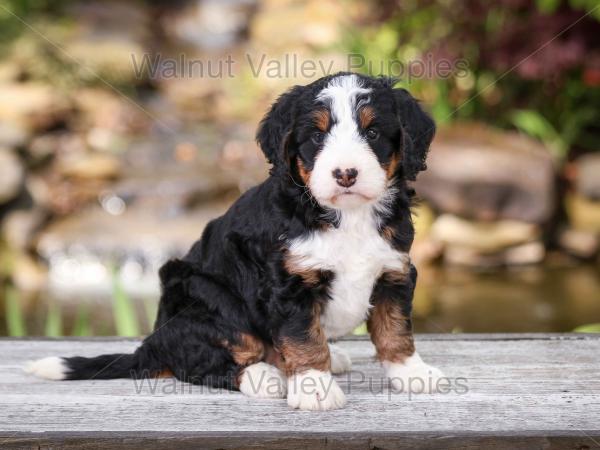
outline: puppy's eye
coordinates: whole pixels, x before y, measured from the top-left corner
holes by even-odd
[[[366,130],[366,137],[370,140],[374,140],[378,138],[379,137],[379,133],[376,129],[372,128],[370,128]]]
[[[321,132],[316,132],[312,134],[312,140],[315,144],[319,145],[323,143],[325,136],[325,134]]]

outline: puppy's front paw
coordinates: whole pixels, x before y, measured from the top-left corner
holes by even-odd
[[[438,383],[440,379],[444,378],[444,374],[438,369],[423,362],[419,355],[415,352],[412,356],[408,357],[403,363],[395,363],[388,361],[382,362],[391,384],[394,389],[401,392],[422,393],[433,393],[437,392],[439,388]]]
[[[288,389],[287,402],[290,407],[305,410],[329,410],[342,408],[346,403],[345,395],[333,377],[330,372],[325,372],[313,369],[310,369],[304,372],[295,374],[288,378]]]
[[[244,368],[240,377],[239,390],[244,394],[250,397],[259,398],[285,398],[287,386],[286,380],[284,374],[276,367],[263,362],[259,362]]]
[[[347,352],[342,349],[336,345],[332,344],[328,344],[330,353],[331,365],[331,370],[332,374],[339,374],[350,371],[352,366],[351,360]]]

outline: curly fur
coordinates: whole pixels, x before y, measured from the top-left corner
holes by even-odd
[[[347,330],[352,323],[334,323],[337,317],[345,321],[343,292],[353,288],[352,282],[361,283],[360,298],[347,308],[364,308],[353,316],[366,319],[370,307],[380,302],[400,304],[399,310],[407,317],[405,331],[384,326],[388,340],[410,332],[410,307],[416,274],[406,258],[414,236],[410,213],[412,191],[406,182],[425,169],[426,154],[435,130],[433,122],[406,90],[393,88],[396,80],[341,73],[315,81],[307,86],[295,86],[278,98],[259,125],[257,140],[268,161],[273,165],[270,176],[261,184],[244,193],[224,215],[210,222],[186,256],[166,263],[160,271],[162,294],[154,331],[132,355],[105,355],[94,358],[64,357],[61,366],[66,379],[134,377],[151,377],[168,370],[181,380],[237,390],[247,362],[255,367],[263,360],[288,369],[307,365],[327,379],[329,355],[323,322],[332,329]],[[353,84],[355,96],[350,103],[357,122],[344,124],[354,130],[350,141],[365,158],[376,158],[377,167],[386,177],[385,193],[362,208],[360,214],[336,209],[316,201],[310,182],[312,172],[337,138],[328,138],[343,119],[339,104],[346,101],[344,88]],[[364,263],[343,242],[360,242],[362,230],[372,226],[365,233],[383,250],[372,253]],[[297,397],[290,405],[311,404],[310,409],[337,407],[345,403],[336,389],[336,399],[328,403]],[[325,242],[338,257],[318,251],[308,238],[316,242]],[[388,269],[396,273],[401,270],[408,275],[385,276]],[[304,251],[291,259],[291,247]],[[321,144],[317,139],[319,130],[327,135]],[[370,273],[357,271],[359,265],[367,265]],[[370,139],[375,133],[366,127],[377,129],[377,139]],[[319,367],[311,367],[311,361],[318,361]],[[358,113],[366,103],[370,109]],[[356,223],[345,222],[351,216]],[[358,177],[364,176],[358,166]]]

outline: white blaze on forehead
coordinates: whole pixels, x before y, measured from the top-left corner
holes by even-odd
[[[309,184],[313,196],[322,204],[329,207],[340,208],[359,206],[366,201],[377,201],[383,194],[386,188],[386,175],[370,146],[360,133],[355,112],[370,101],[368,96],[371,90],[363,86],[359,77],[355,75],[346,75],[333,78],[318,95],[317,100],[329,104],[334,124],[327,134],[321,151],[316,158]],[[356,169],[358,173],[355,184],[350,188],[352,196],[343,195],[344,189],[337,184],[332,174],[336,170]]]
[[[369,94],[372,89],[363,88],[359,78],[355,75],[347,75],[334,78],[328,84],[319,94],[317,99],[323,101],[329,101],[331,104],[331,111],[337,126],[357,128],[354,118],[355,112],[364,100],[357,102],[358,96]]]

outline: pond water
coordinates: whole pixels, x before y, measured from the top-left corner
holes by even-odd
[[[422,269],[415,300],[415,329],[420,332],[568,332],[583,324],[600,322],[600,269],[592,265],[548,265],[541,267],[523,267],[495,272],[477,274],[459,269],[439,268]]]
[[[543,267],[525,267],[486,273],[480,273],[444,267],[421,267],[414,303],[414,324],[416,332],[437,333],[460,332],[568,332],[581,325],[600,321],[600,269],[592,265],[547,265]],[[62,334],[122,335],[124,329],[144,334],[151,330],[157,299],[156,293],[128,298],[122,295],[84,295],[80,298],[69,296],[63,298],[12,293],[20,305],[24,331],[29,335]],[[0,335],[8,335],[7,311],[15,308],[4,300],[0,313]],[[133,328],[123,328],[123,320],[130,322],[134,322]]]

